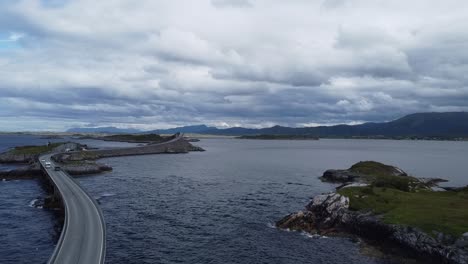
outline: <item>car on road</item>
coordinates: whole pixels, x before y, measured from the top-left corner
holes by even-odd
[[[45,167],[47,168],[51,168],[51,165],[50,164],[46,164]]]
[[[41,162],[45,162],[45,159],[42,159]]]
[[[56,171],[60,171],[62,169],[58,166],[55,166],[54,170]]]

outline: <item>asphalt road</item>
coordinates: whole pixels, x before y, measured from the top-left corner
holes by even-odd
[[[39,158],[41,164],[55,185],[63,199],[65,210],[65,220],[61,235],[53,253],[48,263],[51,264],[99,264],[104,263],[105,257],[105,224],[103,215],[96,201],[86,193],[82,187],[70,176],[61,170],[55,170],[55,163],[50,159],[55,153],[42,155]],[[177,141],[183,138],[183,134],[179,134],[178,136],[169,141],[157,144],[158,145],[163,145]],[[46,166],[46,162],[51,162],[50,166]]]
[[[61,235],[56,247],[48,263],[53,264],[93,264],[104,263],[105,255],[105,224],[102,213],[95,200],[87,194],[79,184],[71,177],[66,173],[60,170],[55,172],[55,163],[50,159],[53,154],[48,154],[40,157],[41,164],[57,187],[63,199],[65,210],[65,221]],[[46,162],[51,162],[50,168],[46,168]]]

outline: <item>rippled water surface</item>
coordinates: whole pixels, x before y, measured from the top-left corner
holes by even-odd
[[[416,175],[433,176],[450,176],[454,182],[468,184],[468,179],[464,173],[467,165],[463,162],[467,155],[468,147],[467,143],[451,142],[351,141],[347,140],[296,141],[255,141],[206,139],[198,143],[208,152],[179,155],[157,155],[115,158],[104,160],[115,168],[113,172],[97,177],[80,178],[80,182],[100,201],[108,226],[108,263],[374,263],[379,262],[359,254],[357,245],[344,238],[329,238],[315,239],[299,233],[280,231],[271,227],[274,222],[289,213],[303,208],[311,196],[332,190],[335,186],[321,182],[316,178],[329,168],[346,168],[358,161],[372,159],[398,165]]]
[[[56,223],[53,212],[37,208],[31,206],[32,202],[39,196],[44,195],[44,192],[36,180],[23,180],[19,181],[0,181],[0,263],[45,263],[52,253],[54,244],[54,224]]]
[[[379,263],[383,262],[359,254],[359,247],[350,240],[342,238],[311,238],[302,233],[281,231],[271,227],[274,222],[289,213],[302,209],[308,202],[311,196],[334,189],[334,185],[323,183],[316,179],[328,168],[346,168],[359,160],[375,160],[399,166],[413,175],[428,177],[443,177],[451,180],[447,185],[468,185],[467,142],[356,140],[276,141],[222,139],[204,139],[196,144],[205,148],[207,152],[172,155],[154,155],[113,158],[102,160],[114,167],[114,171],[96,176],[80,177],[79,182],[100,202],[107,225],[107,263]],[[43,191],[36,181],[0,182],[0,244],[0,263],[40,263],[46,261],[53,248],[53,215],[49,212],[27,206],[29,202]]]

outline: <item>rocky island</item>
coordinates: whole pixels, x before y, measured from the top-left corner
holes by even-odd
[[[437,188],[437,183],[443,179],[418,178],[410,176],[400,168],[371,161],[357,163],[347,170],[327,170],[321,178],[323,181],[341,184],[335,192],[315,196],[303,211],[291,214],[278,221],[275,226],[284,229],[299,230],[314,234],[325,235],[349,235],[356,236],[382,248],[396,247],[409,256],[430,263],[468,263],[468,187],[456,188]]]
[[[164,154],[187,153],[191,151],[205,151],[201,148],[193,145],[185,139],[176,134],[172,136],[164,137],[153,135],[125,135],[109,136],[106,140],[115,139],[116,141],[143,142],[147,144],[142,146],[110,149],[91,149],[86,145],[72,142],[52,143],[41,146],[28,146],[16,147],[10,150],[0,154],[0,163],[11,163],[22,164],[23,166],[19,168],[7,171],[0,171],[0,178],[8,180],[13,179],[35,178],[41,176],[42,174],[38,161],[38,157],[42,154],[50,152],[58,153],[51,158],[59,164],[61,169],[72,175],[78,175],[93,174],[113,170],[110,166],[97,162],[98,159],[103,158],[134,155],[157,154]],[[163,143],[167,141],[167,144],[160,145],[157,143]]]
[[[165,137],[158,134],[113,134],[115,135],[95,136],[82,136],[78,138],[83,139],[93,139],[107,141],[121,142],[138,143],[150,143],[152,144],[164,142],[166,141],[168,137]]]

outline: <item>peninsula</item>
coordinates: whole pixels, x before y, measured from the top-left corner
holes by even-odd
[[[13,179],[32,178],[39,177],[42,173],[38,160],[39,156],[46,153],[55,153],[51,158],[59,165],[61,169],[72,175],[94,174],[112,170],[110,166],[97,162],[98,159],[103,158],[134,155],[157,154],[164,154],[187,153],[191,151],[205,151],[201,148],[193,145],[179,134],[174,134],[176,135],[164,137],[157,135],[114,135],[103,137],[103,140],[109,140],[114,139],[117,141],[138,142],[147,143],[143,146],[108,149],[91,149],[86,145],[73,142],[52,143],[40,146],[28,146],[16,147],[6,152],[0,154],[0,163],[10,163],[21,164],[25,166],[13,170],[0,172],[0,178],[8,180]]]
[[[336,192],[315,196],[303,211],[291,214],[278,221],[275,226],[283,229],[300,230],[319,235],[332,235],[349,234],[354,235],[380,247],[397,247],[405,251],[412,257],[424,260],[436,261],[436,263],[468,263],[468,206],[468,187],[442,189],[436,185],[443,179],[418,178],[410,176],[400,168],[371,161],[357,163],[347,170],[327,170],[321,178],[324,182],[340,183]]]

